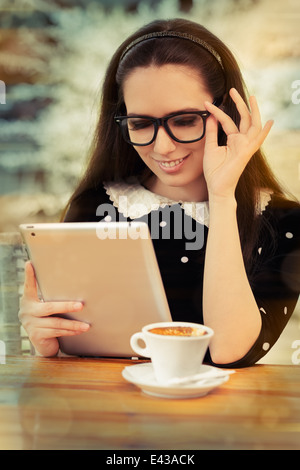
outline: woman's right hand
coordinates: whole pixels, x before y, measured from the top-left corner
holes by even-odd
[[[43,356],[47,357],[56,355],[59,349],[59,343],[57,338],[63,336],[73,336],[85,332],[89,329],[89,325],[83,322],[61,318],[54,315],[73,312],[82,310],[83,306],[82,302],[66,302],[62,301],[48,302],[44,302],[39,299],[37,291],[37,284],[33,267],[30,262],[26,262],[25,269],[25,275],[24,292],[20,302],[19,318],[31,341],[37,352]]]

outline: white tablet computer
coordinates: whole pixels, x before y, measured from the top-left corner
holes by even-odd
[[[130,346],[130,336],[146,324],[159,321],[171,321],[171,316],[153,246],[147,224],[138,222],[99,222],[95,223],[62,223],[28,224],[20,225],[20,230],[27,248],[29,257],[34,267],[39,288],[44,301],[82,301],[85,307],[79,312],[63,316],[87,322],[92,326],[89,330],[79,335],[59,338],[60,347],[63,352],[70,355],[128,357],[136,356]]]

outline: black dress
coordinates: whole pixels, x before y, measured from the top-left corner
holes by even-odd
[[[88,222],[105,220],[126,221],[144,221],[148,223],[173,320],[203,323],[202,302],[204,264],[209,221],[209,209],[208,202],[200,203],[178,203],[152,193],[139,184],[113,183],[105,183],[104,186],[86,191],[73,201],[65,217],[65,222]],[[274,246],[267,234],[262,242],[255,249],[256,260],[255,267],[249,280],[252,290],[261,314],[262,324],[260,333],[255,343],[244,357],[237,361],[229,364],[215,365],[234,368],[251,366],[264,356],[275,343],[285,327],[295,308],[300,290],[300,207],[296,202],[288,201],[279,203],[269,192],[261,192],[261,206],[258,210],[257,217],[266,217],[269,225],[276,231],[276,245]],[[213,364],[208,350],[205,361]]]

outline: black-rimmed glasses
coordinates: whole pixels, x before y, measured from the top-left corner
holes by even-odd
[[[192,143],[200,140],[205,136],[206,121],[210,114],[208,111],[193,111],[191,112],[180,112],[171,114],[162,118],[156,118],[144,115],[122,116],[115,116],[115,122],[120,126],[124,140],[129,143],[135,146],[146,146],[151,144],[155,140],[160,126],[163,126],[167,133],[175,141],[181,143]]]

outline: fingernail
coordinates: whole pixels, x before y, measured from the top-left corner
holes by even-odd
[[[74,308],[77,309],[81,309],[83,306],[84,305],[80,302],[75,302],[73,305]]]
[[[80,327],[82,331],[87,331],[90,327],[90,325],[86,323],[82,323]]]

